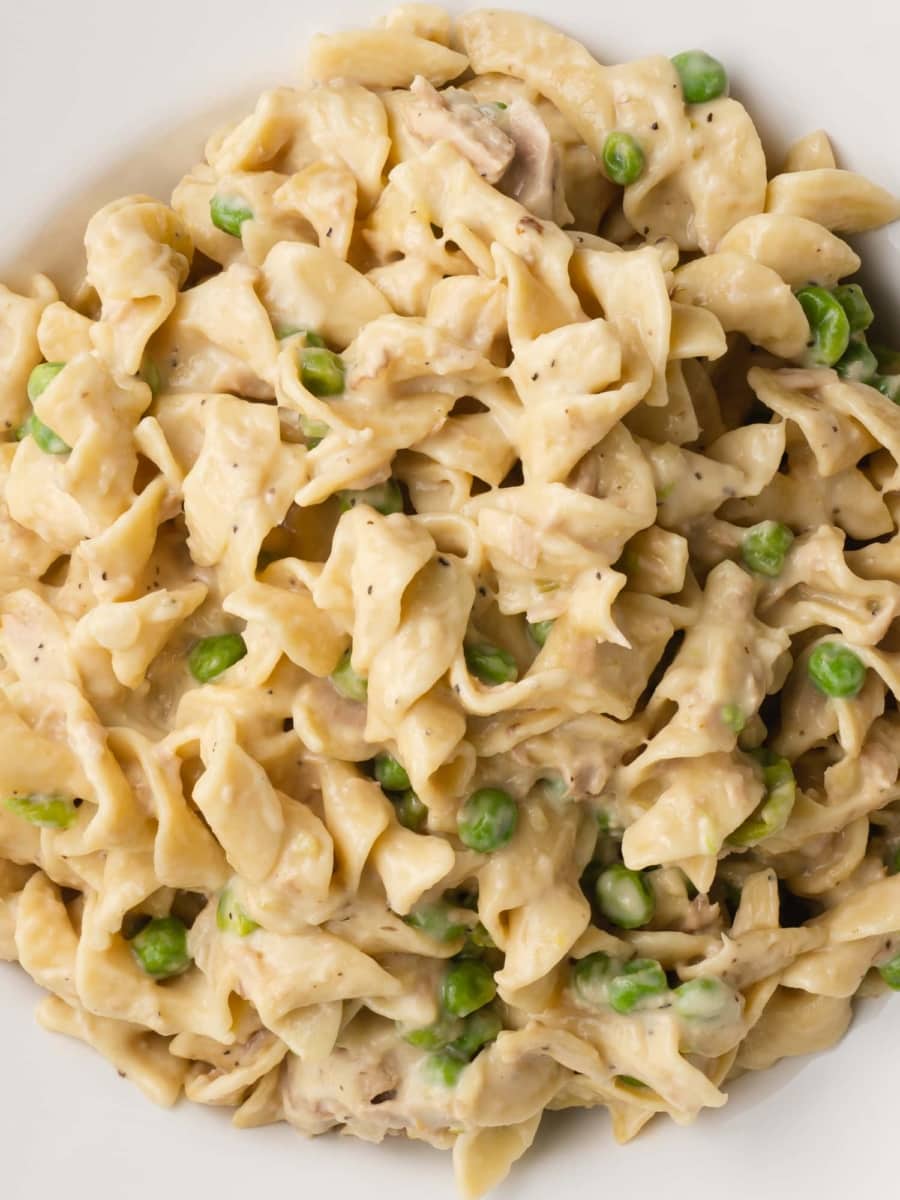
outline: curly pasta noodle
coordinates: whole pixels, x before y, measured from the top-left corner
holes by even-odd
[[[452,1149],[462,1195],[481,1195],[529,1148],[545,1108],[605,1106],[622,1141],[661,1111],[682,1123],[721,1103],[735,1075],[829,1046],[846,1031],[854,998],[882,978],[900,987],[899,843],[900,414],[895,375],[867,347],[862,293],[837,286],[861,264],[842,236],[896,219],[900,205],[879,187],[837,166],[824,133],[802,139],[771,181],[752,120],[735,99],[690,96],[683,66],[660,57],[603,67],[582,46],[531,17],[485,10],[452,21],[436,8],[410,4],[371,30],[315,38],[303,86],[268,91],[245,119],[216,134],[168,204],[130,195],[97,212],[86,230],[86,284],[69,303],[40,275],[27,296],[0,289],[0,953],[47,990],[41,1022],[92,1044],[156,1101],[231,1105],[238,1126],[285,1119],[311,1135],[338,1126],[369,1140],[400,1132]],[[639,173],[619,187],[609,154],[611,132],[628,136]],[[850,331],[833,354],[815,304]]]

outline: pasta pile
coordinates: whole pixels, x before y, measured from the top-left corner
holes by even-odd
[[[897,200],[836,162],[824,133],[801,139],[771,180],[757,131],[716,62],[697,52],[603,67],[581,45],[530,16],[481,10],[455,21],[429,5],[406,5],[371,30],[314,38],[302,87],[268,91],[244,120],[215,135],[170,202],[130,195],[101,209],[87,226],[85,286],[66,300],[40,275],[27,296],[0,289],[0,948],[46,990],[40,1022],[91,1043],[153,1099],[230,1106],[239,1127],[284,1119],[310,1135],[336,1127],[372,1141],[400,1133],[451,1149],[463,1197],[485,1193],[532,1143],[544,1109],[605,1106],[622,1142],[660,1111],[682,1124],[723,1103],[730,1078],[834,1043],[847,1028],[855,995],[900,984],[900,785],[900,417],[897,362],[866,339],[873,313],[850,277],[861,263],[843,237],[896,219]]]

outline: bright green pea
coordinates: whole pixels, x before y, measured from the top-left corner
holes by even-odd
[[[742,540],[741,553],[745,565],[754,572],[770,577],[776,577],[782,570],[785,558],[794,540],[794,533],[784,524],[770,519],[747,529]]]
[[[676,1013],[685,1020],[698,1021],[717,1021],[735,1001],[734,993],[724,982],[714,978],[697,978],[684,983],[675,989],[673,1002]]]
[[[341,511],[345,512],[361,504],[366,504],[385,516],[404,511],[403,496],[398,484],[393,478],[384,482],[362,490],[341,490],[337,494]]]
[[[389,797],[394,807],[398,822],[404,827],[414,832],[419,832],[424,826],[427,820],[428,808],[411,788],[401,792],[391,793]]]
[[[402,791],[410,787],[410,782],[408,774],[401,764],[393,756],[386,752],[382,752],[375,757],[374,764],[374,773],[377,781],[386,791]]]
[[[347,649],[342,656],[330,677],[333,684],[340,694],[350,701],[365,702],[367,695],[367,680],[355,672],[351,664],[351,650]]]
[[[539,647],[543,647],[546,643],[548,637],[555,623],[553,619],[528,624],[529,632],[532,638]]]
[[[311,394],[319,398],[336,396],[343,393],[345,386],[345,368],[341,356],[326,348],[318,347],[306,347],[301,351],[299,373],[302,384]]]
[[[439,942],[452,942],[464,936],[467,932],[468,926],[459,920],[450,906],[445,901],[437,901],[430,904],[423,904],[403,918],[405,923]]]
[[[157,979],[167,978],[183,973],[191,966],[192,960],[187,944],[187,927],[176,916],[152,919],[129,943],[134,958],[145,973]]]
[[[847,647],[835,642],[825,642],[817,646],[810,655],[807,668],[810,680],[819,691],[830,698],[848,698],[856,696],[862,688],[866,675],[867,668],[859,656]]]
[[[215,678],[243,658],[247,652],[247,647],[243,637],[238,633],[207,636],[195,643],[188,657],[188,665],[191,673],[198,682],[205,683]]]
[[[469,671],[484,683],[493,685],[515,681],[518,676],[518,669],[514,657],[503,649],[486,643],[464,645],[465,660]]]
[[[726,69],[722,63],[704,51],[698,49],[694,49],[677,54],[671,60],[679,75],[685,101],[690,104],[709,102],[727,93],[729,84]]]
[[[71,451],[71,447],[32,412],[17,433],[18,440],[30,435],[41,450],[46,453],[55,455],[66,454]]]
[[[496,994],[496,986],[492,972],[484,962],[474,959],[465,959],[452,962],[446,970],[441,987],[441,1000],[443,1011],[451,1015],[465,1017],[490,1003]]]
[[[28,398],[33,404],[66,365],[64,362],[44,362],[34,367],[29,376],[27,383],[27,392]]]
[[[260,927],[258,923],[251,919],[235,899],[233,893],[229,888],[225,888],[220,895],[216,912],[216,921],[218,929],[223,932],[236,934],[241,937],[246,937]]]
[[[871,385],[895,403],[900,403],[900,374],[891,374],[887,375],[878,375],[874,377],[869,381]]]
[[[643,172],[645,164],[645,157],[641,146],[630,133],[615,130],[607,136],[603,146],[602,157],[607,176],[613,183],[623,186],[628,186],[636,182]]]
[[[69,828],[78,817],[78,810],[73,800],[57,793],[35,793],[27,795],[12,795],[3,799],[3,808],[36,826],[43,828],[63,830]]]
[[[425,1072],[430,1081],[440,1084],[446,1087],[454,1087],[458,1082],[461,1074],[468,1064],[466,1060],[456,1055],[450,1049],[444,1049],[431,1054],[425,1059]]]
[[[893,990],[900,990],[900,953],[878,966],[879,973],[886,984]]]
[[[846,351],[842,357],[835,365],[836,372],[843,378],[854,382],[869,383],[877,374],[877,360],[869,348],[863,335],[852,337]]]
[[[603,952],[595,952],[577,961],[572,970],[572,979],[575,990],[579,998],[592,1005],[597,1006],[608,1003],[608,986],[611,980],[620,970],[622,964]]]
[[[498,850],[507,844],[515,832],[518,821],[518,806],[514,798],[504,790],[496,788],[482,788],[473,793],[461,807],[458,816],[458,833],[461,841],[470,848],[480,853],[488,853]]]
[[[662,967],[657,960],[637,958],[625,963],[619,974],[613,977],[608,986],[609,1001],[614,1010],[623,1014],[629,1013],[643,1005],[645,1001],[656,998],[668,990],[668,983]]]
[[[242,199],[232,197],[227,197],[216,194],[210,199],[210,215],[213,225],[225,233],[237,238],[241,236],[242,225],[245,221],[253,219],[253,212]]]
[[[498,1013],[492,1008],[482,1008],[466,1017],[462,1033],[451,1044],[450,1049],[461,1057],[468,1061],[475,1057],[483,1047],[496,1040],[503,1027]]]
[[[727,837],[728,844],[738,846],[751,846],[782,830],[790,817],[796,798],[796,781],[789,761],[776,755],[765,747],[753,751],[750,755],[762,768],[763,780],[766,791],[762,802],[750,816]]]
[[[722,721],[730,730],[736,734],[740,734],[746,726],[746,717],[742,709],[737,705],[732,703],[722,706],[720,713]]]
[[[606,918],[614,924],[625,929],[634,929],[645,925],[652,919],[655,909],[655,901],[653,892],[643,873],[629,868],[617,862],[605,868],[597,878],[595,895],[601,911]]]
[[[847,316],[850,325],[851,333],[864,332],[874,322],[874,313],[861,287],[857,284],[843,284],[833,288],[832,293],[841,305]]]
[[[419,1048],[427,1050],[437,1050],[449,1045],[462,1035],[464,1028],[464,1024],[460,1018],[449,1017],[445,1015],[436,1022],[429,1026],[409,1031],[403,1034],[404,1040],[408,1043]]]
[[[841,359],[848,347],[850,338],[850,324],[844,309],[832,293],[817,285],[808,285],[797,290],[796,296],[803,309],[808,321],[811,336],[806,357],[809,365],[818,366],[833,366]]]

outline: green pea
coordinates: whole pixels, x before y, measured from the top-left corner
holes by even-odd
[[[857,284],[843,284],[833,288],[832,293],[841,305],[847,316],[850,325],[851,333],[862,332],[869,328],[874,320],[874,313],[861,287]]]
[[[158,367],[156,363],[149,355],[145,355],[142,364],[139,374],[140,378],[145,382],[150,389],[153,396],[157,396],[162,390],[163,385],[161,375]]]
[[[900,953],[878,966],[879,973],[886,984],[893,990],[900,990]]]
[[[356,490],[341,490],[337,494],[341,511],[345,512],[361,504],[366,504],[385,516],[404,511],[402,491],[394,479],[389,480],[366,489]]]
[[[336,396],[343,393],[345,386],[345,368],[342,358],[337,354],[325,348],[317,347],[306,347],[301,352],[299,373],[302,384],[311,394],[319,398]]]
[[[351,664],[351,650],[347,649],[342,656],[330,677],[333,684],[340,694],[351,701],[364,702],[367,696],[367,680],[354,671]]]
[[[893,875],[900,874],[900,846],[896,846],[885,853],[885,864],[888,875]]]
[[[794,534],[785,524],[772,520],[767,520],[747,529],[741,542],[741,553],[744,563],[751,571],[770,577],[778,577],[783,567],[785,558],[794,540]]]
[[[796,296],[803,309],[809,324],[811,339],[808,344],[807,361],[812,366],[833,366],[841,359],[848,347],[850,336],[850,324],[844,309],[832,293],[817,285],[809,285],[797,290]]]
[[[236,934],[241,937],[246,937],[260,927],[258,923],[251,919],[235,899],[233,893],[229,888],[225,888],[220,895],[216,912],[216,921],[218,929],[223,932]]]
[[[501,648],[485,643],[464,645],[465,661],[470,672],[478,678],[481,682],[492,685],[515,681],[518,677],[518,669],[514,657]]]
[[[890,375],[879,375],[874,377],[869,381],[871,385],[895,403],[900,403],[900,374],[894,374]]]
[[[641,146],[630,133],[615,130],[606,137],[603,148],[602,157],[607,176],[613,183],[623,186],[628,186],[636,182],[643,172],[645,164],[645,157]]]
[[[314,419],[301,414],[299,418],[299,423],[300,429],[303,434],[309,441],[310,448],[314,448],[330,431],[330,427],[325,422]]]
[[[205,683],[220,675],[244,657],[247,653],[247,647],[243,637],[239,633],[206,636],[195,643],[188,657],[188,665],[191,673],[198,682]]]
[[[486,950],[497,950],[496,944],[485,926],[480,921],[468,932],[466,947],[463,949],[472,955],[476,955]]]
[[[609,921],[623,929],[634,929],[645,925],[652,919],[655,909],[655,901],[653,892],[643,873],[629,868],[617,862],[605,868],[597,878],[595,893],[600,910]]]
[[[709,102],[727,93],[729,84],[726,69],[722,63],[704,51],[698,49],[694,49],[677,54],[671,60],[679,75],[685,101],[690,104]]]
[[[836,372],[843,378],[855,382],[868,383],[877,376],[877,360],[869,348],[863,335],[852,337],[845,353],[835,366]]]
[[[408,1043],[419,1048],[427,1050],[435,1050],[443,1048],[456,1040],[463,1033],[464,1025],[462,1020],[444,1015],[436,1022],[429,1026],[409,1031],[403,1034],[404,1040]]]
[[[546,643],[548,637],[555,623],[554,619],[542,621],[528,624],[529,632],[532,638],[538,646],[543,647]]]
[[[129,943],[134,958],[145,973],[157,979],[167,978],[183,973],[191,966],[192,960],[187,944],[187,929],[183,922],[174,916],[152,919]]]
[[[451,942],[463,937],[467,932],[468,926],[459,920],[453,909],[445,901],[437,901],[433,903],[421,905],[403,918],[404,922],[411,927],[419,930],[439,942]]]
[[[389,798],[394,807],[398,822],[404,827],[414,832],[419,832],[426,824],[428,813],[428,808],[411,788],[401,792],[392,793]]]
[[[646,1089],[648,1085],[642,1081],[632,1076],[623,1074],[615,1076],[616,1083],[631,1088]]]
[[[685,1020],[698,1021],[713,1021],[719,1019],[728,1008],[734,1004],[734,993],[726,984],[716,978],[699,978],[688,981],[674,990],[674,1007],[677,1014]]]
[[[723,724],[736,734],[740,734],[746,726],[746,717],[742,709],[736,704],[730,703],[721,707],[720,714]]]
[[[621,964],[604,952],[595,952],[579,960],[572,969],[572,981],[578,997],[591,1005],[599,1006],[608,1002],[608,986],[611,980],[621,970]]]
[[[444,1049],[431,1054],[425,1059],[425,1072],[429,1080],[447,1087],[454,1087],[458,1082],[461,1074],[468,1064],[466,1060],[456,1055],[450,1049]]]
[[[752,846],[784,828],[792,812],[796,796],[796,782],[790,762],[776,755],[765,747],[753,751],[750,755],[762,768],[765,795],[762,802],[750,816],[728,836],[727,843],[737,846]]]
[[[492,972],[484,962],[472,958],[452,962],[446,970],[441,987],[441,1000],[443,1011],[451,1015],[465,1017],[490,1003],[496,994],[496,986]]]
[[[645,1001],[657,998],[668,990],[668,984],[664,970],[657,960],[637,958],[625,963],[619,974],[613,977],[608,986],[609,1001],[614,1010],[623,1014],[627,1014],[644,1005]]]
[[[462,1032],[451,1044],[451,1050],[468,1061],[475,1057],[483,1047],[496,1040],[503,1027],[498,1013],[492,1008],[483,1008],[466,1016]]]
[[[807,668],[810,680],[819,691],[830,698],[848,698],[856,696],[863,687],[867,669],[860,657],[847,647],[835,642],[824,642],[817,646],[810,655]]]
[[[458,816],[458,833],[461,841],[468,847],[481,853],[489,853],[504,847],[514,835],[518,821],[518,805],[512,796],[504,790],[496,788],[482,788],[473,793],[461,807]]]
[[[50,428],[46,425],[32,412],[17,432],[17,440],[22,440],[27,436],[31,436],[40,449],[45,453],[57,455],[66,454],[71,451],[71,447]]]
[[[27,395],[29,400],[34,403],[66,365],[64,362],[44,362],[34,367],[29,376],[27,383]]]
[[[253,219],[253,212],[242,199],[234,197],[228,197],[216,194],[210,199],[210,217],[214,226],[229,235],[237,238],[241,236],[242,225],[245,221]]]
[[[54,793],[35,793],[26,795],[15,794],[4,798],[3,805],[8,811],[36,826],[43,828],[63,830],[69,828],[78,817],[78,809],[74,801],[62,795]]]
[[[374,774],[378,783],[387,791],[402,791],[410,787],[410,782],[408,774],[399,761],[387,752],[382,752],[377,755],[374,761]]]

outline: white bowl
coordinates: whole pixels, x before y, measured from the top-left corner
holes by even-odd
[[[322,7],[291,0],[156,0],[151,7],[115,0],[36,0],[14,6],[8,1],[0,44],[0,278],[14,286],[35,269],[72,276],[78,269],[82,229],[91,212],[114,196],[137,190],[166,195],[180,173],[199,157],[205,134],[267,85],[294,80],[303,44],[314,29],[368,24],[383,7],[368,0],[333,0]],[[197,1196],[228,1200],[266,1195],[448,1200],[455,1196],[448,1157],[397,1139],[377,1148],[332,1136],[307,1143],[284,1126],[238,1133],[223,1113],[182,1103],[173,1112],[157,1110],[88,1048],[37,1029],[31,1014],[39,993],[16,967],[0,965],[0,1145],[0,1194],[9,1200],[42,1200],[55,1194],[77,1200],[177,1200]],[[842,1046],[821,1057],[791,1060],[731,1085],[731,1101],[685,1130],[659,1118],[629,1148],[616,1148],[603,1112],[554,1115],[547,1118],[536,1147],[497,1194],[497,1200],[561,1200],[599,1193],[685,1200],[716,1194],[735,1200],[845,1196],[886,1177],[895,1130],[895,1075],[900,999],[864,1003]],[[496,6],[527,9],[576,34],[604,61],[703,46],[727,62],[735,92],[757,120],[774,168],[790,139],[821,126],[832,133],[841,162],[900,192],[895,120],[900,110],[896,78],[900,10],[884,0],[859,0],[848,9],[832,0],[760,0],[741,6],[719,0],[656,0],[600,6],[595,0],[536,0]],[[882,314],[882,341],[900,335],[900,323],[889,315],[900,306],[900,228],[860,238],[866,281]]]

